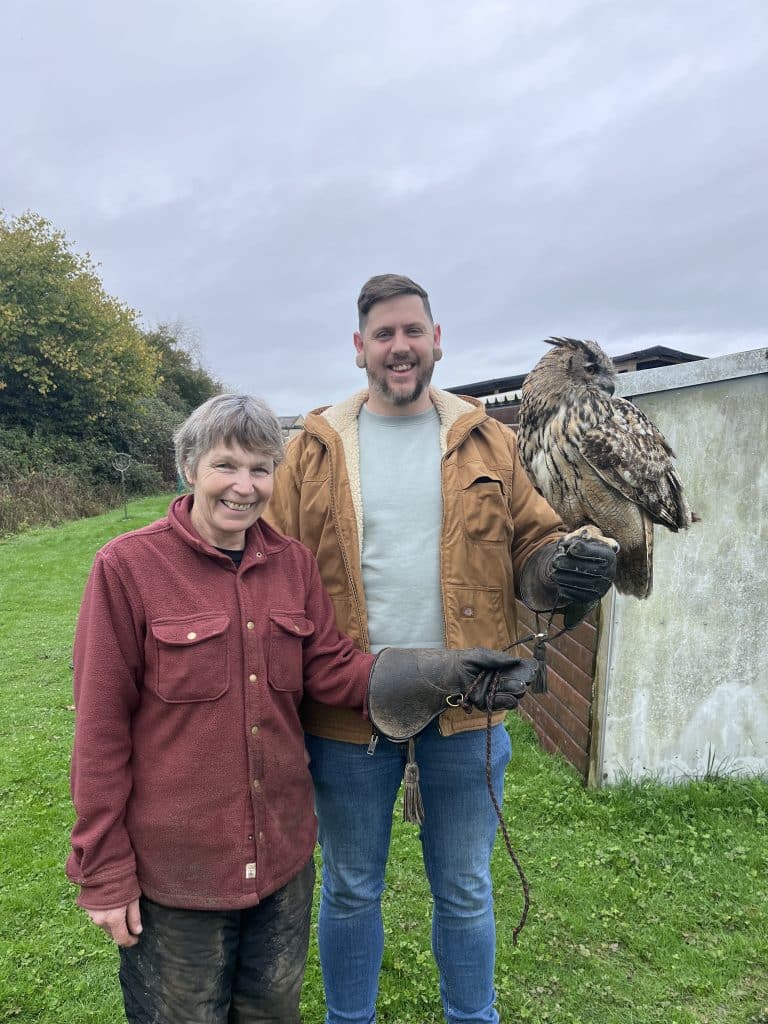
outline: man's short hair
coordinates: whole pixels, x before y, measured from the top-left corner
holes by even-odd
[[[429,302],[427,291],[411,279],[402,275],[390,274],[383,274],[372,277],[363,285],[357,301],[359,320],[359,329],[363,330],[370,310],[376,303],[404,295],[414,294],[420,297],[430,322],[434,322]]]

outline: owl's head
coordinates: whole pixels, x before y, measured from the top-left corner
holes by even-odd
[[[553,351],[546,354],[540,362],[558,365],[558,369],[566,375],[572,383],[595,387],[609,395],[613,395],[615,389],[616,371],[612,361],[596,342],[589,340],[579,340],[566,337],[550,337],[544,342],[553,346]]]

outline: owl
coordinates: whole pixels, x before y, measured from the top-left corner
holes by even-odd
[[[653,529],[655,523],[677,532],[700,518],[691,512],[673,462],[676,454],[650,419],[634,403],[613,396],[617,374],[611,360],[595,342],[554,336],[546,341],[552,346],[523,381],[518,438],[520,458],[536,490],[548,501],[571,531],[583,526],[594,527],[607,537],[615,538],[620,546],[615,584],[617,591],[643,599],[651,594],[653,569]]]

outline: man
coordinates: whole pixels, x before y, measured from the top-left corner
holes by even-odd
[[[513,432],[487,416],[481,403],[429,387],[435,363],[442,357],[440,324],[434,324],[426,290],[408,278],[389,274],[369,279],[358,299],[359,329],[354,335],[357,365],[367,372],[368,388],[335,406],[308,414],[304,431],[288,448],[267,516],[279,529],[301,540],[315,553],[341,629],[365,651],[393,646],[441,649],[480,645],[501,650],[516,639],[515,593],[536,610],[591,604],[608,590],[616,567],[612,547],[593,539],[564,541],[560,520],[529,483],[519,461]],[[407,746],[378,737],[367,720],[354,712],[307,701],[302,709],[324,859],[318,937],[327,1004],[326,1024],[372,1024],[384,944],[380,903],[391,832],[392,810],[408,755]],[[434,900],[432,946],[440,974],[440,992],[447,1024],[498,1022],[494,988],[495,935],[490,870],[497,821],[486,787],[485,714],[446,709],[414,742],[424,816],[420,834],[426,870]],[[502,713],[495,713],[492,731],[492,781],[500,797],[511,748]]]

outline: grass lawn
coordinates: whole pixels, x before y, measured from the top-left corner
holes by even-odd
[[[528,726],[510,715],[514,752],[505,794],[505,811],[514,845],[530,879],[532,909],[517,949],[510,940],[521,909],[520,885],[500,839],[494,863],[499,941],[497,983],[502,1024],[768,1024],[768,784],[758,780],[714,779],[671,788],[649,784],[586,792],[569,766],[541,752]],[[72,817],[67,776],[72,730],[70,647],[80,596],[95,550],[111,537],[162,515],[167,498],[130,502],[128,522],[121,511],[0,542],[0,1021],[107,1024],[123,1020],[117,980],[115,950],[74,905],[75,891],[62,875]],[[416,829],[400,822],[398,808],[385,904],[387,942],[378,1011],[379,1024],[437,1024],[442,1021],[429,942],[429,896],[424,882]],[[321,1024],[324,1016],[316,945],[312,945],[304,994],[305,1024]]]

